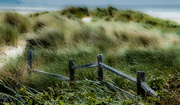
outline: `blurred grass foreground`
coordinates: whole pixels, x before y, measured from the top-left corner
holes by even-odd
[[[100,105],[113,104],[158,104],[167,105],[171,104],[176,105],[180,104],[180,24],[172,21],[153,17],[138,11],[126,10],[118,10],[112,7],[104,8],[97,8],[90,11],[85,7],[70,7],[60,11],[50,12],[45,12],[23,15],[12,12],[0,12],[0,49],[4,46],[17,46],[20,40],[24,40],[27,42],[26,49],[22,55],[9,61],[3,68],[0,68],[0,102],[3,104],[47,104],[45,105],[54,104],[66,105],[73,104],[96,104]],[[92,62],[97,62],[96,57],[99,54],[103,54],[104,59],[103,62],[135,78],[137,71],[146,71],[146,83],[157,92],[158,97],[146,96],[143,100],[140,96],[135,99],[129,98],[118,92],[112,91],[108,88],[104,86],[103,87],[92,80],[97,80],[97,69],[95,68],[77,70],[75,76],[78,81],[73,84],[55,79],[51,77],[35,74],[29,75],[27,70],[29,69],[26,56],[28,50],[33,50],[34,54],[33,69],[39,70],[62,75],[69,77],[69,59],[73,57],[76,65],[85,64]],[[135,95],[137,90],[136,85],[107,71],[104,71],[105,81],[109,82]],[[89,18],[90,22],[81,21],[84,18]]]

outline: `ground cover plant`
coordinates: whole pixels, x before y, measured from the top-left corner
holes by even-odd
[[[180,94],[179,85],[180,87],[180,50],[179,46],[180,44],[179,31],[180,27],[178,23],[153,17],[138,11],[126,10],[118,10],[112,7],[107,8],[97,8],[91,11],[83,7],[71,7],[61,11],[51,12],[45,12],[26,16],[15,13],[3,13],[2,19],[0,25],[0,29],[2,33],[0,33],[0,45],[10,45],[14,46],[20,38],[24,38],[27,42],[26,50],[23,55],[11,60],[8,64],[1,68],[1,91],[0,96],[3,100],[2,103],[19,104],[91,104],[172,104],[179,104]],[[34,54],[33,69],[39,70],[62,75],[69,77],[69,73],[68,64],[69,58],[73,58],[75,62],[75,65],[85,64],[98,61],[96,57],[99,54],[103,54],[103,62],[108,65],[136,78],[137,71],[146,71],[146,83],[157,92],[158,96],[159,97],[147,96],[143,99],[139,97],[132,99],[124,95],[120,92],[114,91],[96,82],[97,78],[97,68],[85,69],[77,70],[75,76],[77,81],[73,83],[70,83],[55,79],[54,78],[37,74],[28,75],[27,54],[27,50],[33,50]],[[113,84],[135,95],[136,95],[136,84],[130,83],[131,82],[104,70],[104,80]],[[93,20],[89,23],[84,22],[80,19],[89,16]],[[29,20],[23,22],[21,18]]]

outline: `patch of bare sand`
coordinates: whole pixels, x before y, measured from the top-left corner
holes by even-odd
[[[11,58],[15,58],[20,55],[22,55],[24,50],[25,50],[26,45],[26,41],[21,41],[19,42],[17,47],[7,46],[2,47],[0,51],[0,68],[4,68],[3,67]]]
[[[88,23],[90,23],[92,19],[91,17],[85,17],[81,19],[83,20],[81,21]]]

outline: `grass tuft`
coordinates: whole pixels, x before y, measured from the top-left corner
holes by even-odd
[[[19,36],[20,36],[17,28],[12,26],[12,25],[7,23],[3,23],[1,24],[0,25],[0,32],[1,30],[0,37],[0,45],[6,45],[4,44],[16,46],[17,45]]]
[[[17,27],[20,33],[24,33],[28,32],[29,28],[29,21],[26,17],[21,15],[17,13],[13,13],[7,12],[4,14],[4,18],[3,22],[6,23],[7,23],[15,27]]]

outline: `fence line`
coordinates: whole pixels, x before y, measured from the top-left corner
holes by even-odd
[[[61,80],[70,81],[75,81],[75,69],[88,68],[98,67],[98,79],[100,83],[105,85],[110,88],[117,91],[117,90],[122,92],[133,98],[135,98],[135,96],[128,92],[113,85],[114,84],[107,83],[103,81],[103,69],[107,70],[117,75],[127,79],[137,84],[137,95],[140,95],[145,96],[147,91],[149,93],[152,95],[158,96],[156,95],[158,94],[145,83],[145,72],[143,71],[138,71],[137,74],[137,79],[134,78],[122,72],[107,65],[103,63],[103,58],[102,54],[97,55],[97,64],[96,62],[83,65],[79,65],[75,66],[73,58],[69,59],[69,71],[70,77],[71,78],[60,75],[46,72],[38,70],[33,70],[32,70],[33,52],[34,51],[30,50],[28,52],[28,63],[31,69],[31,71],[33,71],[33,73],[37,73],[47,75]],[[29,73],[31,73],[30,71]]]

